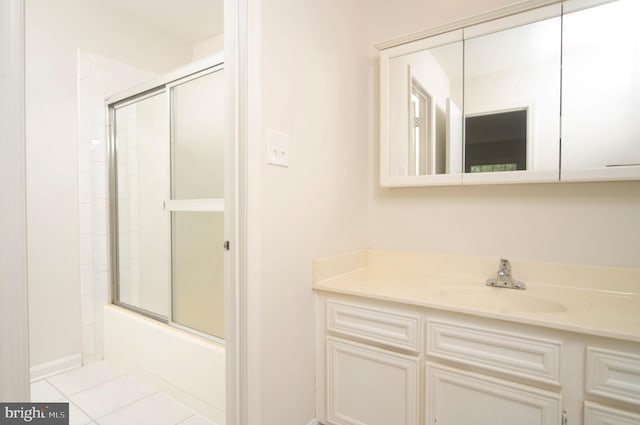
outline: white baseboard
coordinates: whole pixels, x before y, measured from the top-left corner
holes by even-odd
[[[30,369],[30,375],[31,383],[48,377],[65,371],[80,367],[82,364],[82,357],[80,353],[45,363],[33,366]]]
[[[313,419],[306,425],[322,425],[317,419]]]

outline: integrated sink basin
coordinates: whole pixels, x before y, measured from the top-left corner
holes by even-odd
[[[494,288],[482,285],[477,287],[457,287],[437,290],[437,295],[442,298],[443,302],[473,308],[496,311],[502,313],[558,313],[567,311],[566,306],[551,300],[530,295],[523,291],[499,288]]]

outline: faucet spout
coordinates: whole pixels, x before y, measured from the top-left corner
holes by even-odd
[[[525,289],[526,285],[522,282],[516,280],[512,278],[511,271],[511,265],[508,260],[504,258],[500,260],[499,269],[497,272],[497,278],[488,278],[485,285],[503,288],[520,289]]]

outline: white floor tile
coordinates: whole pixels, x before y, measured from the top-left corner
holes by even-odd
[[[153,387],[141,380],[130,375],[125,375],[115,379],[70,396],[69,399],[76,404],[93,418],[100,418],[108,414],[137,401],[156,392]]]
[[[98,419],[97,421],[99,425],[175,425],[194,414],[190,410],[172,399],[163,393],[156,393],[154,394]]]
[[[90,423],[94,423],[92,419],[76,405],[70,401],[69,410],[69,425],[85,425]]]
[[[215,423],[195,413],[185,406],[163,393],[157,392],[155,388],[140,379],[104,362],[100,361],[32,384],[32,402],[69,402],[70,425],[216,425]]]
[[[31,384],[31,402],[52,402],[58,400],[63,397],[63,394],[61,393],[48,382],[46,380],[42,380]]]
[[[104,362],[95,362],[83,367],[49,378],[49,382],[53,385],[67,397],[108,381],[123,376],[125,372]]]
[[[65,398],[56,401],[59,402],[69,402],[69,425],[86,425],[94,423],[92,418],[91,418],[76,405],[69,400]]]
[[[215,425],[217,424],[201,416],[197,415],[195,415],[182,422],[179,423],[179,425]]]

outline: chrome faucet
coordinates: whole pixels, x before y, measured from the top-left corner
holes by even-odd
[[[497,278],[490,278],[486,280],[486,285],[491,286],[504,288],[519,289],[526,289],[525,283],[518,281],[514,280],[511,274],[511,267],[510,262],[506,259],[501,259],[499,269],[497,272]]]

